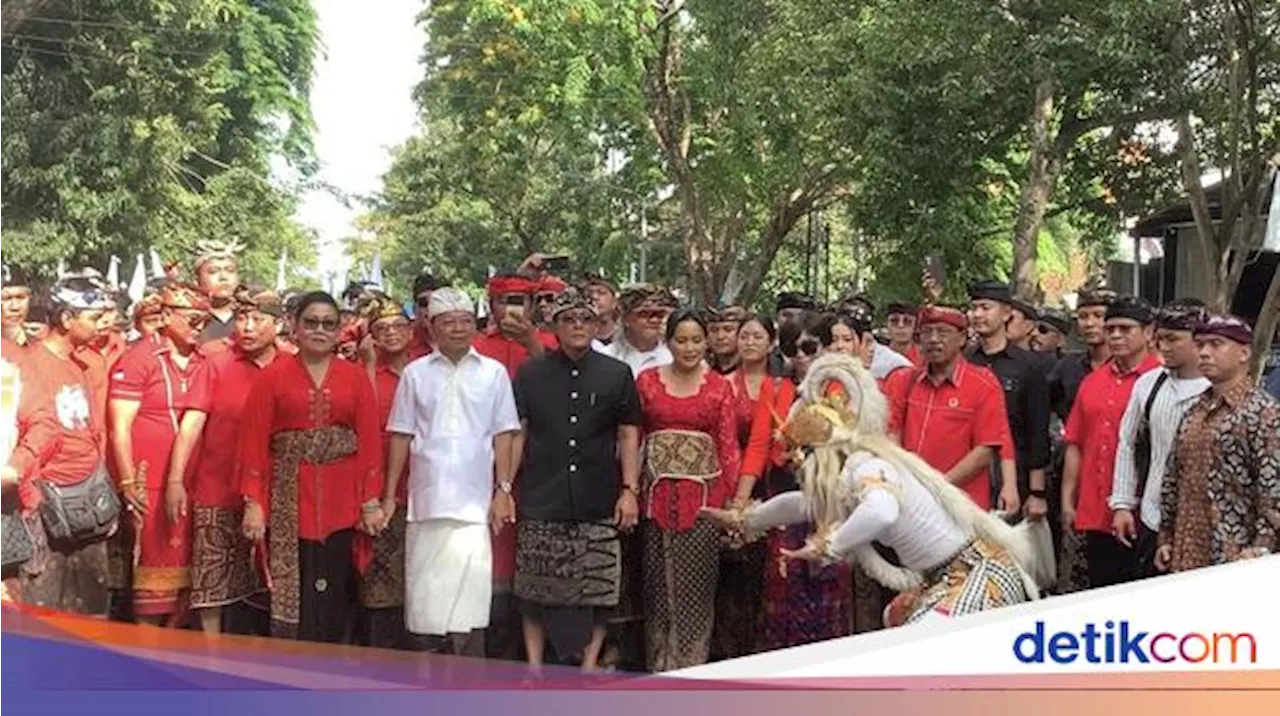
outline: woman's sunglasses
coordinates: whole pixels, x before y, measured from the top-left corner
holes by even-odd
[[[794,358],[801,352],[808,357],[813,357],[821,350],[821,344],[817,339],[812,337],[803,337],[797,341],[794,347],[788,347],[783,350],[784,355],[788,358]]]

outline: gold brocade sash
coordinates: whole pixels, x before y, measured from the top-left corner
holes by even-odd
[[[272,472],[268,556],[269,582],[272,586],[270,611],[272,636],[296,639],[300,622],[301,594],[298,535],[299,514],[298,491],[299,468],[304,463],[322,466],[356,454],[357,440],[354,431],[344,426],[275,433],[271,440]]]
[[[661,430],[649,434],[646,439],[645,452],[645,469],[646,515],[652,517],[652,492],[656,485],[665,480],[679,480],[699,483],[703,492],[703,507],[706,503],[710,484],[721,475],[715,441],[709,434],[698,431],[676,430]]]

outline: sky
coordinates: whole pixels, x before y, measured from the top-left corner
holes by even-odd
[[[382,175],[390,166],[390,150],[417,130],[416,109],[410,94],[422,75],[419,62],[426,36],[414,21],[423,4],[422,0],[314,0],[322,40],[310,101],[315,122],[315,148],[320,164],[319,179],[348,195],[370,195],[379,189]],[[322,279],[331,272],[338,272],[338,291],[345,287],[345,263],[340,240],[356,233],[353,222],[362,210],[357,203],[347,206],[327,192],[314,191],[304,197],[297,218],[318,233],[318,267]]]

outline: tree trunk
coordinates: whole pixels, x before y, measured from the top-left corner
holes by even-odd
[[[1050,78],[1045,78],[1036,84],[1030,127],[1030,154],[1027,177],[1020,192],[1019,205],[1013,238],[1013,289],[1016,296],[1029,301],[1036,301],[1038,291],[1037,260],[1039,231],[1055,186],[1062,163],[1050,133],[1054,112],[1054,81]]]

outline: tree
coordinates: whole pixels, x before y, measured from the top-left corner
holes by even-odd
[[[1276,21],[1280,13],[1280,3],[1263,1],[1244,3],[1207,0],[1188,0],[1177,47],[1183,83],[1181,88],[1190,99],[1190,109],[1177,116],[1177,156],[1205,261],[1211,266],[1209,303],[1214,310],[1228,312],[1246,265],[1261,246],[1263,224],[1280,157],[1280,31]],[[1280,309],[1280,278],[1273,278],[1258,320],[1254,372],[1255,376],[1274,335]],[[1208,191],[1203,182],[1206,166],[1221,169],[1216,215],[1211,209]]]
[[[225,235],[249,243],[251,267],[288,245],[292,255],[305,259],[309,242],[290,217],[299,188],[270,179],[272,157],[285,157],[305,175],[312,168],[308,91],[316,42],[315,15],[306,0],[260,3],[245,0],[104,0],[55,4],[23,3],[25,11],[5,15],[3,56],[3,227],[6,234],[6,259],[37,271],[62,258],[69,263],[105,266],[110,253],[127,257],[154,247],[168,259],[184,255],[199,237]]]

